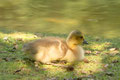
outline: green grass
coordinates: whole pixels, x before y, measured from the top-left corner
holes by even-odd
[[[119,50],[120,46],[120,38],[107,39],[105,38],[100,37],[99,39],[91,36],[86,36],[86,40],[90,43],[87,45],[85,45],[83,46],[85,50],[92,51],[89,53],[84,54],[89,61],[88,63],[83,62],[76,63],[76,65],[74,65],[74,70],[72,71],[67,71],[66,69],[58,68],[60,67],[55,67],[51,65],[44,65],[40,64],[39,67],[40,68],[35,68],[33,63],[31,62],[27,62],[23,59],[26,57],[22,55],[25,54],[21,51],[23,44],[32,40],[40,38],[41,37],[37,37],[32,33],[17,32],[11,33],[2,33],[1,31],[0,36],[0,80],[50,80],[48,79],[54,80],[52,79],[61,80],[66,79],[75,80],[79,79],[86,80],[90,79],[95,80],[120,80],[120,54]],[[46,36],[58,36],[64,38],[66,38],[66,34],[48,34],[42,33],[44,34],[38,34],[43,37]],[[18,47],[16,49],[12,49],[16,46]],[[115,50],[110,50],[111,48],[115,48]]]

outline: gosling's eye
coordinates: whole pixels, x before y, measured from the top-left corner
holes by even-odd
[[[83,37],[84,36],[79,37],[82,39]]]

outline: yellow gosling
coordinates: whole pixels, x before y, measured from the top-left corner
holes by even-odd
[[[36,40],[31,42],[24,45],[23,50],[25,53],[25,54],[29,56],[29,58],[35,60],[35,61],[47,64],[49,64],[53,61],[57,61],[57,60],[61,61],[64,60],[68,62],[80,61],[84,59],[84,50],[81,45],[82,45],[83,41],[84,43],[84,38],[83,34],[79,31],[77,30],[75,30],[71,32],[68,36],[66,40],[64,40],[60,38],[52,37],[48,37],[41,39]]]

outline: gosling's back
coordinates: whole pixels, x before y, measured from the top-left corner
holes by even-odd
[[[49,37],[47,38],[45,38],[37,40],[34,41],[24,45],[23,49],[25,52],[25,53],[29,55],[29,57],[37,61],[39,61],[43,63],[47,63],[55,60],[59,60],[63,58],[66,54],[66,52],[68,48],[68,47],[65,41],[59,38]]]

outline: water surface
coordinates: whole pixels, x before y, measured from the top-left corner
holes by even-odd
[[[0,0],[0,31],[10,31],[15,30],[25,32],[36,32],[57,33],[67,33],[74,29],[78,29],[82,31],[84,33],[90,35],[98,36],[102,36],[107,38],[112,37],[120,37],[120,13],[120,0]]]

